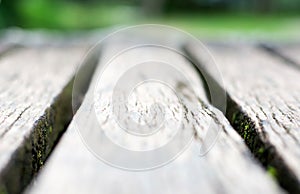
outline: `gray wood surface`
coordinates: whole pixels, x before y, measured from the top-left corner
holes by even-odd
[[[230,125],[221,112],[208,105],[200,77],[189,63],[183,58],[174,53],[170,53],[165,50],[158,49],[140,53],[139,50],[123,54],[114,61],[115,64],[108,67],[99,87],[97,85],[99,77],[95,77],[83,103],[69,127],[47,162],[40,174],[26,193],[132,193],[198,193],[250,193],[282,193],[282,191],[273,180],[254,159],[241,138]],[[142,87],[139,91],[133,91],[134,99],[130,97],[128,108],[135,110],[143,116],[151,110],[149,105],[159,102],[166,106],[166,118],[172,119],[180,118],[180,111],[171,108],[177,106],[184,116],[181,125],[176,125],[179,133],[183,139],[185,133],[191,131],[195,133],[193,140],[182,154],[169,164],[156,169],[145,171],[132,171],[116,168],[103,162],[89,151],[87,137],[91,142],[95,138],[101,138],[104,134],[99,132],[98,124],[120,143],[125,146],[142,149],[150,148],[169,134],[166,126],[166,133],[162,132],[160,137],[154,139],[147,144],[143,141],[139,142],[133,140],[129,134],[118,139],[119,135],[118,126],[112,121],[110,97],[111,91],[120,74],[131,64],[138,62],[151,60],[154,56],[162,61],[169,61],[185,75],[189,77],[189,83],[175,74],[165,74],[166,79],[181,98],[181,104],[177,100],[176,96],[166,88],[154,84]],[[102,72],[104,66],[109,58],[112,47],[103,47],[103,57],[99,64],[98,73]],[[102,103],[98,104],[100,118],[97,122],[93,116],[94,108],[93,100],[95,94],[99,95]],[[218,137],[207,154],[203,156],[199,156],[201,148],[209,147],[213,137],[219,132]],[[102,145],[104,150],[109,150],[112,155],[117,154],[104,143]],[[129,165],[137,162],[121,154]],[[138,72],[137,77],[143,79],[146,72]],[[85,131],[80,133],[78,127],[84,126]],[[189,102],[194,104],[193,109],[188,106]],[[165,155],[155,155],[156,159]],[[119,97],[125,94],[120,92]],[[154,109],[154,114],[159,110]],[[209,125],[212,126],[208,132]],[[128,128],[133,127],[129,124]]]
[[[299,82],[300,72],[287,64],[282,60],[258,48],[251,47],[246,45],[228,45],[209,45],[208,48],[219,64],[219,69],[222,74],[222,78],[229,96],[227,111],[227,117],[235,128],[245,140],[247,144],[252,151],[260,160],[267,170],[277,178],[282,186],[291,193],[300,193],[300,187],[300,105],[300,87]],[[187,47],[187,51],[204,71],[210,73],[210,64],[207,63],[206,56],[199,52],[196,46],[191,43]]]
[[[283,56],[285,56],[285,58],[292,60],[294,63],[300,67],[300,42],[299,44],[295,44],[286,46],[279,46],[278,49],[279,52],[282,53]]]
[[[36,47],[34,48],[20,48],[12,50],[3,54],[0,59],[0,193],[19,193],[30,181],[33,175],[39,170],[52,148],[56,140],[64,129],[72,117],[71,94],[72,81],[76,67],[83,57],[85,53],[85,48]]]
[[[275,44],[275,45],[264,43],[266,44],[261,44],[262,49],[263,48],[270,53],[273,57],[278,58],[284,62],[285,64],[290,66],[300,71],[300,43],[299,43],[295,42],[297,43],[281,44]]]

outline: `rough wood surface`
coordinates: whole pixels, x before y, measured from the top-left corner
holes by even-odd
[[[57,138],[64,129],[72,117],[71,96],[72,78],[74,74],[76,66],[83,57],[86,49],[82,48],[37,47],[35,48],[21,48],[13,50],[1,56],[0,63],[0,193],[18,193],[28,184],[32,177],[39,169],[48,155]]]
[[[81,107],[75,116],[70,126],[55,149],[42,171],[26,193],[130,193],[230,193],[281,193],[281,190],[272,179],[256,162],[252,157],[250,152],[240,137],[234,130],[220,112],[207,104],[200,78],[193,67],[184,59],[176,54],[159,49],[151,50],[141,52],[134,50],[127,54],[123,54],[115,60],[115,66],[109,66],[101,82],[101,87],[97,87],[98,76],[93,78],[93,82]],[[154,145],[163,139],[168,137],[168,127],[165,127],[161,134],[160,138],[155,138],[147,144],[143,141],[138,142],[132,139],[130,135],[126,135],[119,139],[118,125],[111,119],[111,106],[109,95],[119,75],[133,63],[152,60],[154,56],[162,61],[169,61],[185,75],[189,75],[189,83],[175,74],[163,74],[181,98],[181,104],[170,89],[155,84],[145,85],[131,94],[136,98],[129,98],[128,109],[134,110],[147,119],[147,112],[151,112],[150,104],[161,103],[166,106],[166,118],[173,122],[165,124],[177,128],[183,140],[185,133],[195,133],[193,140],[186,149],[177,159],[166,165],[156,169],[145,171],[128,171],[113,167],[104,163],[91,153],[82,139],[87,137],[92,141],[94,137],[99,140],[104,134],[100,133],[93,115],[94,109],[93,101],[95,92],[100,96],[100,104],[96,105],[100,118],[98,122],[102,128],[123,145],[137,149],[146,149]],[[212,139],[206,139],[215,136],[210,134],[220,132],[211,150],[205,156],[199,157],[201,146],[209,146]],[[110,55],[111,47],[104,47],[104,53],[99,65],[98,74]],[[139,165],[134,160],[121,153],[128,165],[134,164]],[[108,149],[110,154],[115,155],[114,150],[104,143],[99,148]],[[85,132],[78,134],[78,126],[85,126]],[[176,118],[181,118],[180,111],[183,115],[181,125],[177,125]],[[144,78],[147,72],[141,72],[137,74],[139,78]],[[191,109],[187,103],[193,103],[196,105]],[[122,90],[117,97],[122,98],[123,94]],[[156,159],[165,155],[155,155]],[[154,118],[155,122],[160,118]],[[154,113],[159,110],[153,109]],[[209,131],[208,126],[212,126]]]
[[[208,47],[218,63],[226,89],[229,95],[227,117],[235,128],[245,140],[247,144],[252,151],[260,160],[270,173],[274,175],[279,181],[281,185],[291,193],[300,193],[300,105],[300,87],[299,82],[300,72],[286,64],[281,60],[260,49],[244,45],[210,45]],[[204,71],[209,72],[210,66],[203,54],[198,51],[197,47],[190,43],[187,47],[187,52],[194,58]]]
[[[273,56],[273,57],[278,58],[284,62],[287,65],[300,71],[300,43],[296,43],[290,44],[292,43],[286,44],[276,44],[274,45],[266,43],[259,45]]]

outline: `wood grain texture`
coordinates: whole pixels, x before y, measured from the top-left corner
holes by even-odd
[[[69,127],[43,169],[32,186],[28,189],[27,193],[129,193],[242,193],[282,193],[282,191],[252,157],[250,152],[242,140],[219,111],[208,105],[200,77],[186,59],[162,49],[146,50],[142,52],[133,49],[130,53],[124,53],[115,60],[115,64],[107,67],[106,75],[102,76],[101,87],[97,87],[98,76],[93,78],[92,84],[83,103]],[[137,62],[152,60],[154,56],[161,61],[169,61],[185,75],[189,77],[190,82],[185,82],[185,80],[175,74],[163,74],[168,82],[174,87],[171,91],[163,86],[154,84],[144,85],[139,89],[133,91],[127,107],[142,116],[137,118],[143,119],[147,123],[147,113],[151,111],[150,104],[161,103],[166,106],[166,118],[172,121],[177,118],[182,118],[180,126],[174,120],[173,127],[178,127],[178,132],[183,139],[186,132],[191,132],[195,133],[193,140],[186,149],[177,159],[166,165],[156,169],[145,171],[129,171],[113,167],[104,163],[90,152],[91,147],[86,147],[88,143],[83,141],[82,137],[91,140],[103,137],[103,132],[100,133],[96,122],[100,123],[101,127],[121,144],[132,149],[143,149],[152,148],[168,135],[168,121],[159,138],[154,139],[147,144],[143,141],[138,142],[131,139],[131,135],[126,135],[119,139],[118,125],[112,120],[110,94],[119,75],[131,65]],[[102,72],[104,65],[111,56],[111,51],[115,47],[103,47],[103,57],[99,64],[98,73]],[[209,133],[220,133],[211,150],[206,155],[199,157],[201,146],[209,146],[214,136]],[[100,116],[98,122],[93,118],[94,104]],[[108,145],[102,144],[102,148],[109,151],[111,155],[117,154]],[[123,161],[129,165],[136,162],[121,153],[120,156],[127,158]],[[142,71],[137,73],[137,77],[143,79],[147,73]],[[93,104],[94,94],[100,98],[100,103]],[[78,126],[85,126],[85,131],[78,134]],[[173,90],[180,96],[181,103],[178,102]],[[194,107],[190,108],[187,103],[194,103]],[[163,157],[166,152],[161,155],[155,155],[156,158]],[[122,98],[123,90],[117,96]],[[208,131],[210,124],[213,127]],[[153,121],[158,121],[156,116]],[[180,111],[184,116],[180,117]],[[128,128],[132,127],[129,122]],[[157,109],[152,110],[157,113]]]
[[[267,170],[277,178],[282,186],[291,193],[300,193],[300,143],[300,90],[299,79],[300,73],[295,69],[288,66],[281,60],[260,49],[243,45],[226,45],[220,45],[208,46],[219,65],[220,72],[222,73],[225,88],[229,95],[227,117],[236,130],[238,131],[254,154],[258,157]],[[196,60],[198,65],[205,71],[209,72],[210,66],[202,53],[198,52],[196,47],[190,43],[187,47],[187,52]]]
[[[38,47],[33,48],[18,48],[3,55],[0,60],[0,164],[0,191],[4,193],[19,193],[29,182],[34,174],[39,170],[52,148],[56,140],[64,129],[72,117],[71,95],[72,80],[76,67],[82,58],[86,49],[82,48]]]

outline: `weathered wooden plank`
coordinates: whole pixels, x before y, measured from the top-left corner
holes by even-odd
[[[296,64],[300,66],[300,42],[299,44],[287,46],[285,47],[279,47],[279,52],[283,53],[283,55],[290,59],[294,61],[295,63]]]
[[[53,31],[45,30],[39,30],[17,29],[1,29],[0,41],[0,45],[18,45],[30,47],[37,46],[82,46],[86,47],[88,45],[92,46],[93,45],[107,35],[109,29],[98,29],[89,31],[61,33]]]
[[[300,70],[300,43],[295,43],[293,44],[276,45],[266,44],[261,44],[261,46],[265,49],[271,54],[275,57],[277,57],[284,61],[285,64],[295,68],[298,70]]]
[[[0,60],[0,193],[19,193],[30,181],[33,175],[39,170],[52,148],[57,139],[65,128],[72,117],[71,94],[72,81],[76,66],[84,56],[86,48],[40,47],[33,48],[19,48],[5,54]]]
[[[238,131],[254,154],[258,157],[263,164],[279,181],[282,186],[291,193],[299,193],[300,191],[300,124],[300,98],[299,71],[286,65],[279,59],[257,48],[243,45],[209,45],[208,47],[219,64],[219,68],[227,91],[229,95],[227,117],[236,130]],[[203,54],[197,51],[196,46],[191,43],[187,46],[187,51],[195,60],[200,67],[209,74],[210,70],[210,65]]]
[[[11,51],[15,49],[16,47],[16,45],[10,44],[1,44],[0,42],[0,57],[1,57]]]
[[[111,52],[115,47],[104,47],[103,56],[101,60],[95,77],[83,103],[72,122],[35,182],[27,191],[27,193],[140,193],[249,193],[278,193],[282,192],[274,182],[256,162],[241,138],[233,129],[221,113],[207,104],[200,77],[186,59],[179,55],[160,48],[151,49],[146,47],[142,52],[134,49],[117,57],[104,73],[102,68],[112,56]],[[98,93],[101,103],[95,106],[100,116],[99,122],[101,127],[121,144],[128,148],[143,149],[148,149],[168,135],[168,128],[152,141],[148,142],[133,140],[131,135],[120,136],[120,132],[112,117],[112,104],[109,95],[120,75],[133,64],[139,64],[143,61],[153,61],[153,57],[159,61],[168,61],[178,69],[183,74],[189,77],[190,83],[170,71],[168,75],[161,66],[156,72],[160,71],[176,93],[180,97],[181,103],[176,100],[177,99],[168,88],[152,83],[132,92],[133,97],[129,99],[127,109],[139,112],[143,119],[147,112],[151,112],[150,105],[160,103],[166,107],[166,117],[173,122],[173,127],[179,130],[180,137],[184,139],[185,133],[190,132],[195,133],[193,140],[182,154],[172,162],[156,169],[138,172],[113,167],[103,162],[92,154],[89,150],[97,154],[98,149],[108,150],[108,154],[116,157],[120,156],[125,158],[120,167],[135,168],[131,164],[138,165],[146,163],[153,158],[139,158],[141,164],[123,153],[119,153],[104,142],[104,135],[95,120],[93,99]],[[205,155],[200,158],[199,153],[201,145],[209,147],[217,132],[220,132],[211,150]],[[144,67],[136,72],[137,77],[144,80],[151,69]],[[86,141],[82,142],[82,138],[90,141],[102,139],[103,144],[91,148],[84,147],[91,144]],[[173,119],[180,117],[180,110],[183,115],[180,125]],[[154,155],[155,159],[166,156],[167,152]],[[127,92],[120,90],[117,96],[121,98]],[[101,80],[100,87],[97,87],[97,80]],[[135,126],[128,121],[128,128]],[[195,106],[191,108],[188,104],[193,102]],[[85,130],[81,131],[78,127],[83,126]],[[115,165],[115,161],[105,161]],[[154,113],[158,113],[158,109],[153,109]],[[101,73],[106,74],[99,79]],[[136,78],[133,74],[131,81]]]

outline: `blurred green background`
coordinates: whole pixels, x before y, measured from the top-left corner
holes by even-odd
[[[226,36],[235,37],[239,36],[246,37],[277,39],[299,39],[300,29],[300,0],[99,0],[2,0],[0,7],[0,26],[2,29],[12,27],[18,27],[28,29],[49,29],[67,32],[77,30],[85,30],[108,27],[118,25],[129,25],[145,23],[155,23],[171,25],[187,31],[195,35],[209,37],[222,37]]]

